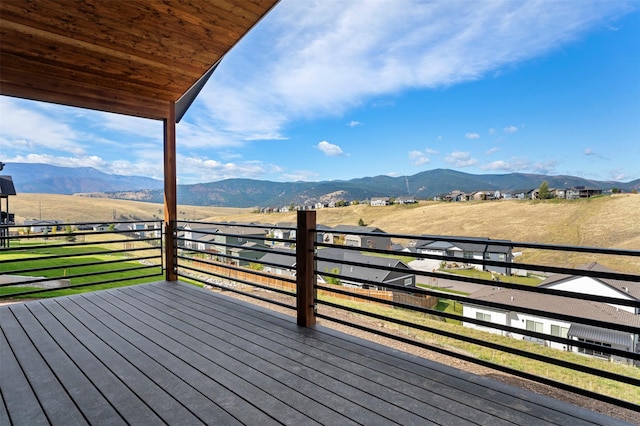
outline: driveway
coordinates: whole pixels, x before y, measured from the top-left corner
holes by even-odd
[[[442,274],[443,278],[437,277],[439,278],[416,275],[416,283],[423,284],[444,289],[464,292],[469,294],[486,287],[485,285],[463,282],[446,278],[446,274]],[[409,266],[414,270],[429,271],[429,272],[439,269],[440,261],[432,259],[423,259],[409,262]]]

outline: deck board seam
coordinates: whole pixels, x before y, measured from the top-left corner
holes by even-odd
[[[300,376],[299,374],[293,373],[297,375],[301,380],[307,380],[314,384],[331,392],[335,392],[317,383],[310,379]],[[286,368],[279,364],[274,364],[272,360],[261,357],[262,359],[278,368]],[[272,353],[276,356],[283,356],[274,350],[264,347],[265,351]],[[246,341],[246,337],[240,336],[236,334],[235,339],[242,341]],[[326,375],[326,374],[314,368],[312,368],[316,373],[318,375]],[[231,333],[223,327],[219,327],[220,330],[225,333]],[[359,391],[364,391],[369,395],[373,397],[377,396],[373,394],[362,389]],[[191,316],[198,321],[202,321],[201,319]],[[296,360],[290,358],[286,358],[295,362]],[[232,327],[233,323],[226,323]],[[195,324],[192,324],[193,327],[199,327]],[[347,383],[342,382],[346,385],[349,386],[352,386]],[[382,400],[389,404],[389,401]],[[296,350],[295,348],[291,348],[291,350]],[[333,377],[334,380],[340,380]],[[418,412],[414,414],[420,415]],[[310,369],[312,367],[306,366]],[[256,342],[252,342],[253,345]],[[212,324],[208,323],[210,325],[214,325]],[[263,351],[260,352],[263,353]]]
[[[434,401],[415,397],[412,392],[408,392],[412,394],[412,400],[415,400],[420,406],[429,405],[435,409],[443,412],[447,412],[453,416],[459,417],[459,413],[446,409],[441,405],[434,405]],[[295,343],[291,345],[285,345],[280,341],[283,340],[264,335],[264,339],[273,343],[273,344],[286,347],[293,351],[299,352],[301,351],[308,356],[314,356],[313,354],[309,354],[300,347],[305,345],[295,344],[296,343],[301,343],[291,340]],[[340,369],[346,373],[356,376],[368,382],[371,382],[367,377],[350,369],[343,369],[345,367],[335,362],[331,364],[333,368]],[[397,395],[401,393],[400,386],[392,387],[384,383],[384,380],[377,380],[375,384],[387,388],[387,392]],[[229,322],[230,326],[242,329],[244,332],[257,334],[260,332],[255,328],[244,328],[239,324]],[[486,415],[487,413],[476,407],[471,407],[466,404],[462,404],[457,401],[455,403],[465,410],[472,410],[479,414],[481,413]],[[414,391],[432,394],[421,386],[417,386],[397,378],[393,378],[400,382],[404,383],[410,386],[415,386]],[[435,394],[435,396],[442,399],[440,403],[447,403],[448,397]],[[208,317],[214,314],[210,311],[204,312],[198,311],[202,315]],[[191,301],[187,308],[191,311],[195,301]],[[326,359],[321,359],[315,356],[317,361],[326,364]],[[380,374],[389,377],[388,371],[379,371]],[[228,317],[228,313],[222,313],[219,319],[223,320],[222,316]],[[331,375],[325,371],[316,370],[322,374]],[[279,353],[277,349],[267,349],[272,352]],[[264,330],[268,334],[272,334],[270,330]],[[496,420],[494,417],[491,422],[495,424]],[[384,401],[391,402],[393,401],[382,398]],[[210,309],[210,306],[204,306],[205,309]],[[421,415],[418,411],[414,411],[416,414]],[[409,410],[406,406],[402,408]],[[325,351],[323,356],[327,356]]]
[[[526,399],[527,392],[518,389],[520,394],[516,395],[504,391],[515,389],[511,386],[500,383],[495,386],[486,387],[488,384],[493,385],[495,381],[486,379],[469,373],[464,373],[465,379],[449,374],[456,369],[443,365],[438,366],[446,371],[434,370],[432,366],[427,366],[423,364],[422,367],[440,374],[460,380],[472,385],[502,394],[511,399],[518,400],[517,404],[531,407],[535,413],[535,408],[544,408],[549,416],[541,417],[539,412],[533,415],[546,422],[553,421],[552,418],[558,415],[563,416],[567,413],[563,409],[569,408],[575,414],[582,414],[584,410],[579,409],[569,404],[562,403],[537,394],[535,403]],[[385,358],[392,357],[394,361],[410,362],[405,358],[408,354],[393,350],[396,354],[392,355],[388,353],[391,349],[385,351],[382,346],[365,340],[363,344],[360,339],[354,339],[350,336],[345,336],[341,333],[323,327],[323,333],[315,333],[313,329],[303,329],[302,333],[315,339],[321,337],[323,342],[326,338],[339,340],[360,347],[364,346],[378,352]],[[189,288],[188,284],[181,284],[188,287],[187,292],[197,297],[204,293],[208,293],[207,298],[218,302],[210,305],[215,309],[222,305],[232,305],[235,309],[229,309],[235,312],[241,312],[262,321],[263,317],[258,317],[246,303],[238,301],[223,295],[214,294],[195,287]],[[280,317],[273,325],[282,327],[290,332],[296,326]],[[474,395],[487,400],[486,392],[481,390]],[[594,422],[592,418],[582,418],[581,420],[590,424],[600,424],[598,421]],[[177,288],[155,286],[156,288],[175,292]],[[461,385],[459,389],[468,393],[468,389]],[[514,409],[508,405],[501,404],[507,408]],[[215,298],[222,299],[222,304]],[[358,340],[357,344],[351,340]],[[603,420],[610,420],[603,416]],[[343,348],[342,344],[336,346]],[[452,386],[448,382],[446,386]],[[295,338],[299,337],[294,334]]]
[[[215,362],[193,348],[190,348],[190,351],[196,355],[201,359],[207,362],[212,362],[217,365],[217,367],[234,376],[233,372],[228,369],[226,365],[219,363],[215,363]],[[266,396],[270,396],[264,390],[260,388],[255,386],[252,382],[245,379],[241,379],[246,383],[246,385],[260,393],[264,393]],[[152,329],[156,332],[163,335],[168,339],[173,340],[174,338],[163,331],[155,327],[148,325],[148,327]],[[312,420],[304,413],[292,407],[290,407],[306,418],[306,422]],[[123,299],[119,299],[122,303],[129,304],[129,302]],[[232,388],[227,387],[229,392],[236,393]],[[190,347],[186,343],[180,342],[184,347]],[[133,309],[139,309],[138,307],[132,306]],[[250,402],[252,402],[244,398],[242,398]],[[242,397],[241,394],[237,396]],[[255,407],[259,409],[261,407]],[[281,401],[281,403],[285,403]],[[214,379],[213,377],[210,378]]]

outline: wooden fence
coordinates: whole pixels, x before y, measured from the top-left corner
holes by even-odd
[[[438,298],[430,295],[414,295],[406,293],[381,290],[376,290],[347,287],[333,284],[323,283],[324,287],[333,287],[350,293],[352,295],[333,292],[325,290],[318,290],[318,297],[326,296],[336,298],[366,303],[370,303],[389,306],[383,303],[378,303],[358,297],[362,295],[388,301],[393,301],[415,306],[426,308],[433,308],[438,302]],[[256,274],[253,270],[244,268],[240,270],[229,269],[226,265],[217,265],[206,262],[194,260],[192,262],[194,267],[201,270],[211,272],[219,275],[221,279],[232,281],[244,281],[296,293],[296,283],[284,280],[281,276],[275,274],[268,277],[262,275]]]

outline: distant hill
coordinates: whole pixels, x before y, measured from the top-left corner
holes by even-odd
[[[607,190],[618,188],[626,192],[640,189],[640,180],[627,183],[611,181],[597,181],[571,176],[553,176],[516,173],[500,175],[476,175],[445,169],[436,169],[404,177],[381,176],[361,178],[345,181],[299,182],[277,182],[243,179],[229,179],[216,182],[178,186],[178,202],[183,204],[198,205],[212,205],[224,207],[286,206],[292,203],[296,205],[310,205],[319,201],[362,200],[383,196],[396,197],[409,195],[421,199],[430,199],[434,196],[447,193],[456,189],[465,192],[486,190],[514,191],[538,188],[543,181],[547,181],[550,187],[567,188],[578,186]],[[131,199],[158,203],[163,201],[163,191],[140,191],[125,193],[111,193],[106,196],[122,199]]]
[[[362,200],[383,196],[396,197],[409,195],[421,199],[426,199],[455,190],[466,192],[481,191],[509,191],[528,190],[539,187],[544,180],[553,188],[567,188],[578,186],[607,190],[617,188],[627,192],[640,189],[640,179],[627,183],[612,181],[596,181],[573,176],[554,176],[520,173],[475,175],[447,169],[436,169],[418,173],[414,175],[398,177],[380,176],[359,178],[345,181],[341,180],[316,182],[278,182],[244,179],[230,179],[214,182],[178,186],[178,203],[203,206],[240,207],[302,205],[314,204],[319,201]],[[68,168],[39,164],[12,163],[7,165],[6,174],[12,175],[17,192],[62,194],[89,193],[93,196],[163,203],[163,185],[161,181],[143,177],[125,176],[106,174],[92,168]]]
[[[69,167],[60,167],[46,164],[28,163],[8,163],[2,173],[12,176],[17,193],[32,193],[67,194],[94,192],[108,192],[128,190],[163,189],[163,181],[137,176],[124,176],[104,173],[90,167],[73,168]]]

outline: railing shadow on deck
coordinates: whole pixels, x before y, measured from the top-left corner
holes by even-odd
[[[292,311],[300,325],[312,326],[318,318],[351,327],[625,408],[640,411],[640,396],[636,393],[640,383],[640,274],[616,271],[600,266],[599,262],[640,266],[640,251],[494,240],[486,238],[393,234],[356,227],[331,228],[316,224],[314,211],[298,212],[298,223],[279,225],[248,223],[177,222],[175,228],[176,272],[181,279],[273,304]],[[331,315],[328,308],[378,322],[378,327]],[[437,264],[435,268],[411,269],[407,264],[412,259]],[[543,260],[533,263],[514,262],[514,255],[526,250],[528,258]],[[452,292],[448,288],[457,284],[479,291]],[[517,275],[546,278],[538,286]],[[562,259],[551,265],[547,259]]]

